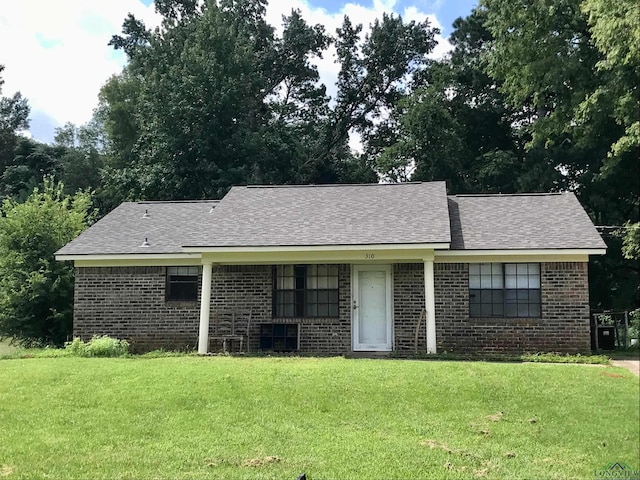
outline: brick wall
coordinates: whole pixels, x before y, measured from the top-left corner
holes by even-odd
[[[468,317],[468,266],[464,264],[434,264],[437,343],[439,351],[462,352],[505,352],[540,351],[585,352],[590,349],[587,277],[587,263],[541,263],[543,319],[477,319]],[[131,340],[139,351],[156,348],[193,348],[197,346],[200,302],[165,302],[165,267],[83,267],[76,269],[74,320],[74,335],[87,339],[97,333]],[[312,354],[343,354],[351,351],[351,265],[339,265],[339,318],[272,319],[272,266],[260,266],[217,266],[213,267],[211,300],[212,322],[216,310],[251,309],[253,317],[250,338],[251,351],[258,349],[260,323],[295,323],[299,324],[300,352]],[[415,326],[424,305],[424,272],[422,263],[410,264],[395,264],[393,270],[394,350],[402,355],[414,352]],[[417,344],[422,352],[426,349],[425,327],[422,321]],[[212,350],[221,347],[212,342]]]
[[[587,264],[582,262],[541,263],[542,318],[496,319],[468,318],[468,266],[464,264],[435,264],[436,325],[438,350],[454,352],[530,352],[547,351],[573,353],[590,351],[588,280]]]
[[[74,335],[86,339],[94,335],[106,335],[130,340],[136,350],[141,351],[157,348],[181,348],[192,349],[197,347],[199,323],[200,299],[193,302],[165,302],[165,267],[81,267],[76,269],[74,301]],[[272,319],[272,266],[214,266],[212,274],[210,334],[214,335],[215,328],[216,310],[252,310],[252,323],[250,335],[250,350],[257,351],[259,344],[260,323],[295,323],[299,325],[300,353],[329,354],[344,354],[351,350],[350,265],[339,265],[339,318],[300,318]],[[219,350],[221,346],[219,340],[211,340],[211,351]]]
[[[141,351],[159,348],[195,348],[197,344],[200,306],[199,300],[194,302],[165,302],[165,267],[82,267],[75,270],[74,313],[74,335],[86,339],[94,335],[106,335],[131,341],[135,350]]]
[[[211,308],[213,316],[216,309],[252,309],[252,322],[250,338],[250,350],[256,352],[259,346],[260,323],[294,323],[299,325],[299,352],[307,354],[342,354],[350,351],[351,340],[350,327],[350,265],[339,265],[339,318],[296,318],[272,319],[272,265],[262,266],[215,266],[212,277],[212,299]],[[212,349],[219,348],[219,345],[212,343]]]
[[[424,275],[424,263],[404,264],[394,264],[393,275],[393,294],[394,336],[394,351],[401,355],[415,352],[415,337],[416,325],[425,306]],[[424,318],[419,330],[418,345],[419,351],[426,351],[426,331]]]

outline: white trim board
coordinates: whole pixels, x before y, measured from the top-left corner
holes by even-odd
[[[200,256],[189,255],[187,256],[175,256],[169,257],[147,256],[144,258],[137,257],[99,258],[83,258],[74,260],[74,266],[79,267],[107,267],[111,266],[115,267],[138,266],[189,266],[202,265],[203,263]],[[62,259],[57,257],[58,260],[68,260]]]
[[[434,259],[435,263],[465,263],[498,262],[502,263],[507,262],[589,262],[589,255],[604,255],[606,250],[559,250],[490,250],[434,252]]]
[[[233,265],[311,263],[374,264],[407,263],[419,263],[432,258],[437,263],[519,262],[543,262],[548,261],[587,262],[590,255],[601,255],[607,252],[603,249],[507,250],[467,250],[443,251],[424,248],[393,248],[398,246],[387,245],[383,248],[362,246],[345,249],[338,247],[308,250],[291,250],[286,247],[281,247],[276,250],[264,251],[189,252],[185,253],[150,254],[59,255],[55,259],[62,261],[75,261],[75,265],[80,267],[101,266],[199,265],[205,262],[209,263]]]

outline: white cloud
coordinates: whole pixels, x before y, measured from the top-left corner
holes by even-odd
[[[420,22],[428,19],[431,26],[441,29],[441,26],[435,15],[420,11],[417,7],[413,6],[405,8],[401,11],[396,8],[397,0],[374,0],[373,6],[369,8],[356,3],[346,2],[340,11],[328,13],[326,9],[310,6],[306,0],[293,0],[285,2],[275,0],[270,3],[267,10],[267,21],[281,30],[281,20],[283,15],[287,15],[294,9],[300,10],[303,18],[310,24],[319,24],[324,25],[326,32],[333,35],[342,24],[344,16],[348,16],[353,24],[363,24],[363,35],[368,31],[370,25],[378,18],[382,18],[383,13],[392,13],[401,14],[405,21],[415,21]],[[336,82],[340,67],[335,61],[335,48],[331,47],[316,63],[322,80],[327,87],[328,94],[333,97],[336,92],[335,82]],[[448,40],[437,34],[438,44],[430,56],[432,58],[441,58],[452,48]]]
[[[120,71],[125,58],[107,45],[112,35],[120,32],[122,23],[129,11],[150,25],[158,23],[153,7],[147,7],[137,0],[59,0],[53,1],[31,0],[5,1],[0,12],[0,45],[4,45],[0,63],[5,64],[3,94],[8,96],[18,90],[28,99],[32,110],[44,112],[60,124],[70,121],[78,124],[86,122],[97,104],[97,95],[101,86],[111,75]]]
[[[107,45],[112,35],[120,33],[123,20],[129,12],[145,22],[148,27],[156,26],[160,21],[152,6],[146,6],[139,0],[21,0],[4,2],[0,11],[0,44],[2,48],[0,63],[5,65],[3,95],[10,95],[19,90],[28,100],[33,112],[38,112],[52,118],[60,125],[68,121],[78,124],[88,121],[96,105],[99,89],[111,75],[120,71],[124,62],[124,55]],[[267,21],[276,26],[281,26],[281,17],[298,8],[309,24],[324,24],[327,32],[333,34],[341,24],[344,15],[348,15],[354,23],[361,23],[366,27],[385,12],[401,13],[406,20],[422,20],[428,17],[433,26],[439,26],[437,19],[415,7],[409,7],[397,12],[397,0],[374,0],[372,8],[348,2],[336,13],[329,13],[325,9],[313,7],[303,0],[282,1],[274,0],[268,8]],[[335,63],[334,52],[327,52],[322,59],[318,59],[318,66],[323,82],[327,85],[330,95],[336,94],[334,84],[340,67]],[[450,48],[446,40],[439,38],[439,44],[433,55],[440,56]]]

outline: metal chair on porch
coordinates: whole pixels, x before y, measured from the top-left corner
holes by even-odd
[[[213,331],[209,338],[222,343],[222,352],[229,353],[229,347],[234,340],[239,342],[239,348],[238,352],[242,352],[245,345],[247,353],[249,352],[249,336],[252,317],[252,309],[240,309],[236,310],[218,310],[213,312]]]

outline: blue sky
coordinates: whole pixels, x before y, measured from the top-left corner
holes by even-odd
[[[28,99],[31,107],[31,125],[29,133],[37,140],[51,142],[56,128],[67,122],[82,124],[89,120],[97,103],[98,90],[110,76],[119,72],[124,64],[124,57],[107,45],[112,35],[120,32],[122,22],[129,12],[144,20],[148,26],[155,26],[160,21],[150,0],[21,0],[4,2],[0,12],[0,43],[3,47],[0,63],[5,65],[3,95],[8,96],[19,91]],[[452,31],[451,24],[457,17],[468,15],[478,0],[270,0],[267,17],[272,24],[277,25],[282,15],[294,8],[300,9],[309,23],[321,23],[332,33],[347,13],[353,21],[366,25],[386,12],[401,14],[406,19],[422,20],[428,17],[432,24],[441,28],[442,34],[433,56],[437,57],[445,54],[449,47],[446,39]],[[322,78],[331,94],[337,68],[329,54],[318,66]]]
[[[461,16],[467,16],[475,6],[477,6],[478,0],[401,0],[396,3],[396,11],[412,6],[416,7],[422,11],[428,13],[435,14],[440,22],[443,32],[446,36],[450,35],[452,30],[451,26],[454,20]],[[346,2],[341,0],[311,0],[308,4],[321,8],[323,8],[330,12],[339,12]],[[373,0],[357,0],[352,3],[357,3],[366,7],[371,8],[374,4]]]

